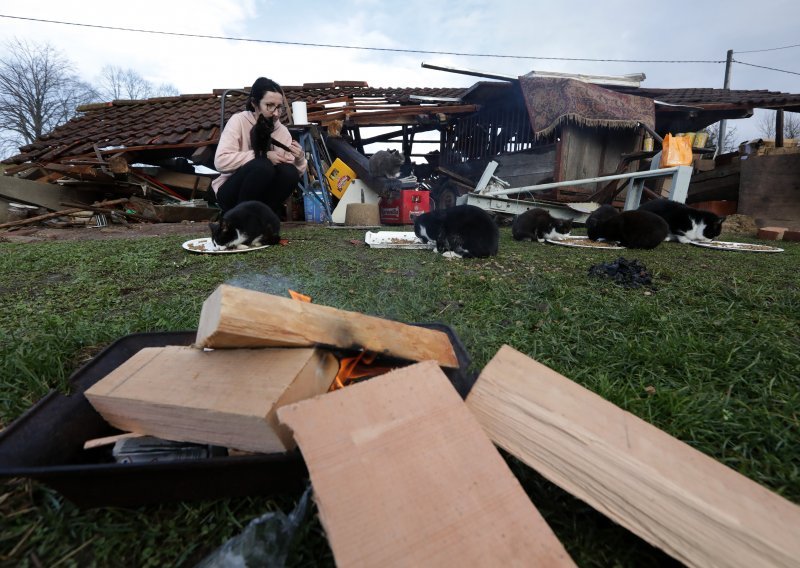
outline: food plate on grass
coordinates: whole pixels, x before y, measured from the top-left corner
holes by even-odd
[[[597,241],[589,239],[588,236],[582,236],[571,236],[561,239],[545,239],[548,243],[565,246],[584,248],[617,249],[624,249],[624,247],[615,242]]]
[[[209,254],[224,254],[249,252],[269,247],[271,245],[264,245],[242,249],[217,249],[213,243],[211,237],[207,237],[189,240],[183,243],[181,247],[190,252]]]
[[[372,248],[388,248],[411,249],[431,249],[435,248],[435,243],[431,242],[425,243],[416,236],[414,232],[386,231],[376,231],[378,232],[367,231],[365,235],[365,243]]]
[[[763,252],[772,253],[783,252],[784,249],[772,246],[748,243],[735,242],[719,241],[704,242],[696,241],[691,241],[691,244],[702,247],[723,250],[749,252]]]

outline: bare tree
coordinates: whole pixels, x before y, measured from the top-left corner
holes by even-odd
[[[726,128],[724,143],[724,148],[720,149],[719,153],[727,152],[731,152],[737,149],[738,145],[735,141],[737,134],[737,128],[729,125]],[[719,138],[719,123],[715,123],[704,129],[708,134],[708,139],[705,147],[713,147],[717,146]]]
[[[777,111],[770,111],[763,114],[758,121],[758,129],[764,138],[771,139],[775,139],[776,129],[776,115]],[[784,137],[788,139],[800,137],[800,114],[789,112],[784,112],[784,127],[783,131]]]
[[[4,157],[22,145],[31,143],[38,137],[49,132],[75,115],[77,106],[91,102],[96,95],[89,85],[80,81],[73,73],[72,64],[58,54],[54,48],[48,44],[29,43],[23,40],[14,39],[6,43],[7,55],[0,59],[0,151]]]
[[[771,112],[768,112],[761,115],[758,120],[757,127],[759,132],[764,138],[771,139],[775,139],[775,111]]]
[[[164,84],[157,86],[148,81],[133,69],[124,69],[114,66],[105,66],[102,70],[97,89],[99,98],[107,101],[125,99],[132,100],[163,96],[174,96],[179,95],[179,91],[172,85]]]

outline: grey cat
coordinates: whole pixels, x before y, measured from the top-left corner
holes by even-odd
[[[369,159],[369,168],[370,174],[374,177],[378,177],[395,178],[399,177],[401,167],[405,161],[403,155],[397,150],[392,149],[388,150],[381,150],[373,154]]]
[[[556,240],[568,236],[572,227],[572,221],[554,218],[547,210],[540,208],[533,208],[515,217],[512,224],[512,237],[517,241],[527,240],[543,242],[547,239]]]

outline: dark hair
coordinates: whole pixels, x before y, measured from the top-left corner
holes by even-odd
[[[250,91],[246,104],[248,110],[255,111],[258,107],[258,105],[266,92],[275,92],[283,95],[281,87],[273,80],[263,77],[259,77],[253,84]]]

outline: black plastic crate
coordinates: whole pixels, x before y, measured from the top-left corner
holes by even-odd
[[[301,489],[307,482],[308,472],[298,450],[285,453],[214,457],[166,463],[138,464],[122,464],[104,460],[107,449],[83,450],[84,441],[119,433],[96,412],[82,393],[143,348],[193,344],[196,331],[132,334],[118,339],[71,376],[72,395],[66,396],[53,390],[0,433],[0,477],[26,477],[42,482],[56,490],[81,507],[112,506],[132,506],[178,500],[200,500],[249,495],[264,495]],[[412,324],[448,333],[459,363],[459,369],[442,369],[462,397],[466,397],[477,376],[468,374],[470,358],[460,340],[449,326],[436,323]]]

